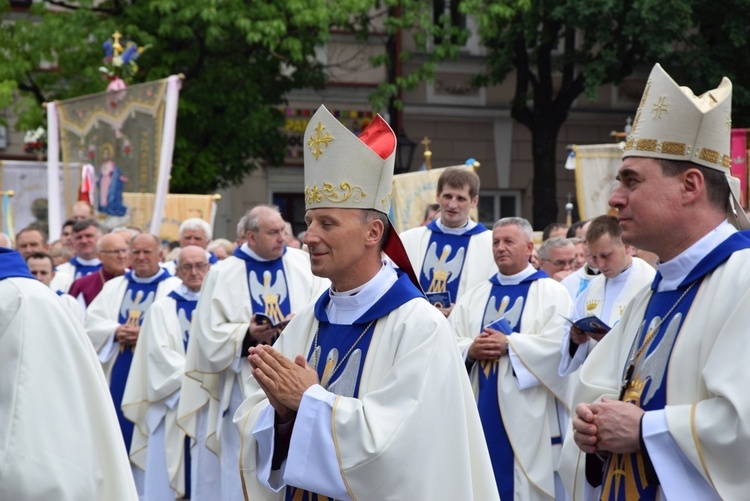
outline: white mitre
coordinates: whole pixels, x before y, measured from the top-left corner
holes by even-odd
[[[330,208],[341,209],[373,209],[389,216],[392,194],[392,182],[397,141],[394,132],[384,119],[378,114],[358,137],[340,123],[322,104],[311,118],[305,131],[304,140],[306,147],[304,152],[305,204],[307,210]],[[394,227],[390,223],[390,229],[382,251],[410,277],[413,283],[421,290],[420,286],[402,243]]]
[[[390,210],[393,171],[395,159],[396,137],[389,125],[378,114],[358,138],[337,120],[322,104],[309,121],[305,133],[304,140],[307,146],[304,151],[305,200],[307,209],[324,208],[341,208],[374,209],[387,214]]]
[[[687,161],[719,171],[725,174],[732,193],[727,215],[729,222],[740,228],[748,228],[750,225],[739,202],[739,180],[731,176],[731,109],[732,83],[725,76],[718,87],[696,97],[691,89],[679,86],[657,63],[651,71],[629,136],[624,149],[623,159],[631,156],[664,159],[675,161]]]

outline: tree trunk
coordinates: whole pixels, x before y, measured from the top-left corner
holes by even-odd
[[[534,173],[532,194],[533,198],[533,226],[535,230],[541,231],[549,224],[558,220],[558,210],[556,194],[556,147],[559,128],[552,118],[547,120],[537,120],[529,127],[532,137],[532,149]]]

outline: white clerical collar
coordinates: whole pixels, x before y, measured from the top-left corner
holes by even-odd
[[[664,263],[657,263],[657,269],[662,274],[662,279],[658,285],[657,292],[674,290],[678,287],[700,260],[712,251],[728,237],[737,232],[736,228],[726,221],[724,221],[718,226],[676,257]]]
[[[452,228],[445,226],[439,218],[435,222],[438,227],[443,233],[455,235],[462,235],[468,231],[472,229],[478,224],[470,219],[468,219],[466,224],[458,228]]]
[[[381,268],[373,278],[361,286],[348,291],[334,291],[332,286],[329,290],[330,301],[326,307],[326,313],[330,322],[336,324],[351,324],[359,318],[375,304],[393,285],[398,280],[398,275],[392,266],[383,261]]]
[[[151,283],[159,277],[163,273],[170,273],[162,268],[159,268],[157,272],[153,275],[148,277],[141,277],[136,275],[135,271],[130,275],[133,281],[137,283]]]
[[[250,257],[258,261],[263,262],[268,262],[276,260],[274,259],[270,259],[262,258],[251,249],[249,247],[247,243],[246,242],[241,245],[240,250]]]
[[[101,261],[97,258],[96,257],[87,260],[77,256],[77,260],[80,265],[89,266],[93,266],[101,264]]]
[[[498,271],[497,278],[501,285],[516,285],[522,282],[522,281],[538,271],[529,263],[526,268],[520,272],[513,275],[504,275]]]
[[[178,294],[187,300],[192,301],[197,301],[200,295],[200,291],[193,291],[189,289],[186,285],[182,284],[177,289]]]
[[[607,283],[620,283],[625,282],[628,278],[633,267],[631,260],[631,264],[624,269],[616,276],[612,278],[605,278]]]

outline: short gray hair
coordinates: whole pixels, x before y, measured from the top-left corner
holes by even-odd
[[[555,248],[559,248],[563,247],[574,246],[570,239],[563,237],[553,237],[543,242],[541,246],[538,251],[538,255],[539,259],[549,260],[550,255],[550,251]]]
[[[207,222],[200,218],[189,218],[182,222],[179,228],[178,233],[178,238],[181,239],[185,231],[203,230],[204,234],[208,243],[212,238],[212,233],[210,225]]]
[[[494,230],[495,228],[512,225],[517,226],[526,236],[529,241],[533,241],[533,230],[532,226],[529,221],[523,218],[517,217],[505,217],[507,218],[502,218],[495,222],[492,228]]]
[[[278,206],[271,204],[259,204],[246,212],[246,213],[240,221],[243,230],[242,235],[243,237],[249,230],[254,232],[259,231],[261,215],[264,208],[280,214],[280,211]],[[238,224],[238,237],[240,227]]]

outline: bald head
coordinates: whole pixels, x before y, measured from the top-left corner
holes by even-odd
[[[105,271],[114,276],[119,276],[123,274],[129,263],[129,257],[128,244],[121,235],[110,233],[102,236],[97,243],[97,256],[100,260]]]

